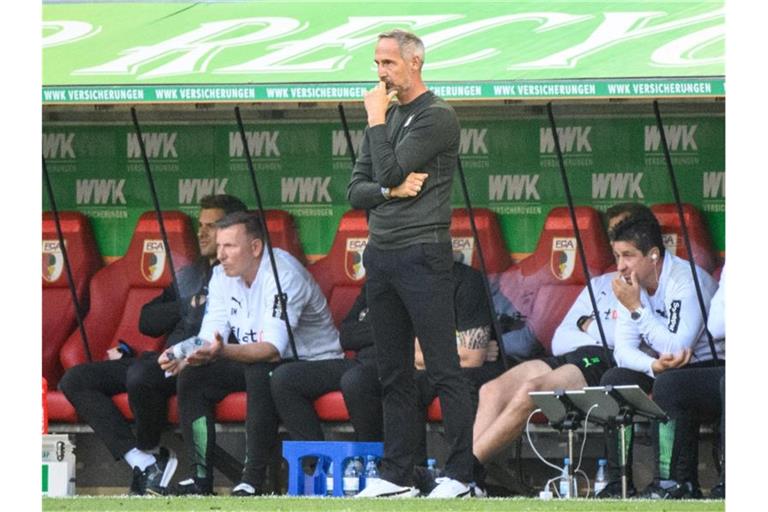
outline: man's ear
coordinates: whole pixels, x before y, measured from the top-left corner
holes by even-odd
[[[254,238],[251,242],[251,247],[253,256],[257,258],[262,255],[264,245],[262,240],[257,238]]]

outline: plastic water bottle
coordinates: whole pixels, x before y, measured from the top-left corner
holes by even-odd
[[[333,464],[331,460],[328,470],[326,474],[326,496],[333,496],[334,490]]]
[[[561,498],[569,498],[572,496],[571,489],[569,485],[569,473],[570,459],[566,457],[564,460],[564,464],[561,475],[559,483],[559,493]]]
[[[365,487],[366,487],[376,482],[378,482],[380,477],[376,463],[375,457],[372,455],[368,455],[364,473],[365,477]]]
[[[434,480],[442,476],[442,472],[439,469],[436,464],[436,459],[430,457],[427,461],[427,469],[431,475],[433,480]]]
[[[594,483],[594,494],[595,496],[606,487],[607,483],[606,474],[606,470],[607,460],[601,457],[598,461],[598,467]]]
[[[360,486],[360,476],[355,459],[350,459],[347,464],[343,474],[343,491],[346,496],[353,496],[359,492]]]
[[[184,359],[190,354],[196,350],[208,344],[208,342],[197,336],[192,336],[172,346],[171,349],[167,353],[169,360]]]

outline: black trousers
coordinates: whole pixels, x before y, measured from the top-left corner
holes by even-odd
[[[150,450],[158,446],[162,432],[167,423],[167,401],[176,391],[176,377],[166,378],[163,371],[157,363],[158,352],[145,352],[140,357],[81,364],[67,370],[58,387],[73,405],[79,415],[105,444],[116,460],[121,459],[130,449]],[[129,423],[114,404],[111,397],[124,392],[128,393],[130,406],[134,415],[135,436]]]
[[[725,366],[673,370],[663,373],[657,378],[653,388],[654,399],[675,424],[672,446],[661,442],[658,451],[663,462],[666,450],[676,455],[678,451],[685,456],[686,464],[678,464],[670,469],[670,478],[680,482],[689,481],[698,487],[698,455],[699,431],[701,424],[720,422],[721,427],[720,436],[724,441],[724,419],[723,410],[724,392],[721,396],[721,385],[724,386]]]
[[[256,487],[263,485],[272,450],[277,442],[279,420],[270,389],[270,373],[282,363],[258,363],[246,364],[224,359],[219,359],[209,364],[201,366],[187,366],[178,376],[178,399],[182,431],[192,464],[192,475],[201,478],[213,478],[212,456],[215,445],[215,405],[230,393],[240,391],[247,391],[247,409],[245,425],[246,455],[242,480]]]
[[[473,481],[472,432],[473,418],[469,387],[460,369],[455,337],[455,322],[453,298],[452,251],[450,243],[415,244],[404,249],[381,250],[368,243],[363,258],[367,276],[367,302],[375,342],[377,362],[382,390],[384,423],[384,455],[381,465],[381,477],[398,485],[412,485],[415,450],[419,437],[418,419],[420,414],[414,375],[414,335],[418,337],[424,357],[428,378],[440,397],[447,443],[449,447],[445,470],[447,476],[463,482]]]
[[[316,361],[297,361],[283,364],[273,371],[271,379],[271,392],[280,418],[292,440],[324,440],[324,435],[320,421],[314,408],[314,400],[328,392],[340,389],[340,382],[343,374],[358,364],[353,359],[331,359]]]
[[[604,374],[601,380],[600,385],[637,385],[647,393],[653,392],[653,399],[671,418],[667,423],[654,422],[651,430],[654,449],[654,479],[689,481],[698,488],[698,434],[701,423],[694,418],[685,418],[681,421],[671,414],[668,408],[670,401],[677,402],[680,409],[684,408],[682,402],[691,399],[694,407],[696,403],[709,401],[718,403],[709,406],[719,409],[721,405],[719,398],[719,379],[705,376],[699,377],[697,372],[723,370],[710,361],[689,364],[685,367],[664,372],[654,379],[642,373],[624,368],[614,367]],[[615,426],[608,426],[606,430],[606,447],[608,463],[607,474],[609,481],[620,479],[620,457],[621,453],[620,430]],[[624,448],[627,462],[627,481],[632,484],[633,440],[632,428],[627,428],[625,434],[627,442]],[[687,392],[682,392],[683,384],[689,379],[695,379]],[[710,390],[704,390],[704,381],[711,378],[713,382],[709,384]],[[712,420],[718,415],[705,415],[701,418]],[[658,387],[658,379],[662,380],[662,388]],[[673,389],[674,385],[681,389]]]
[[[344,398],[358,441],[381,441],[383,437],[383,419],[381,386],[375,361],[356,365],[344,374],[341,381],[341,387]],[[427,454],[426,435],[427,408],[437,395],[436,389],[430,384],[426,371],[416,370],[414,375],[418,397],[419,413],[417,417],[419,438],[414,457],[417,464],[426,465]],[[480,367],[461,369],[470,384],[470,395],[472,403],[473,418],[477,408],[479,387],[504,372],[500,361],[496,363],[487,363]]]

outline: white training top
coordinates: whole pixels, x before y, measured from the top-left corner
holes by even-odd
[[[293,358],[286,327],[268,254],[265,248],[256,277],[249,288],[241,277],[227,277],[220,265],[215,267],[210,281],[207,307],[200,330],[199,336],[206,340],[213,340],[217,330],[226,341],[231,331],[241,344],[260,342],[269,343],[276,347],[282,358]],[[344,358],[338,332],[333,323],[326,299],[317,284],[303,265],[286,251],[276,248],[273,251],[283,293],[286,297],[287,309],[299,359],[304,360],[320,360]]]
[[[703,329],[704,325],[689,262],[671,254],[667,250],[664,257],[664,262],[657,289],[653,296],[649,296],[645,290],[641,289],[642,314],[638,320],[631,319],[630,313],[623,305],[619,304],[619,317],[616,327],[616,343],[614,355],[618,366],[638,371],[654,377],[650,366],[658,354],[676,354],[686,348],[693,348],[692,362],[706,361],[712,359],[707,336]],[[711,299],[717,287],[715,280],[705,271],[697,267],[697,272],[705,305],[709,309]],[[716,343],[716,348],[719,358],[724,358],[724,345],[721,341]]]
[[[719,286],[712,299],[708,319],[708,328],[714,339],[725,339],[725,279],[726,271],[724,266],[720,277]]]
[[[584,346],[602,346],[602,343],[597,323],[594,319],[594,314],[588,290],[585,286],[554,333],[552,343],[552,351],[555,356],[565,354]],[[617,307],[618,302],[613,292],[611,283],[617,272],[612,272],[592,278],[591,282],[604,333],[608,347],[613,349],[615,325],[618,316]],[[586,332],[581,331],[577,326],[577,320],[583,316],[588,316],[593,318]]]

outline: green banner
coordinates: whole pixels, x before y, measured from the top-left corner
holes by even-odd
[[[495,110],[478,117],[458,107],[462,127],[460,150],[473,206],[490,208],[498,214],[508,249],[516,254],[532,253],[549,209],[566,204],[551,130],[546,117],[506,113]],[[106,257],[123,255],[139,214],[153,208],[137,138],[128,119],[124,122],[45,122],[43,132],[43,150],[60,210],[79,210],[90,215],[101,251]],[[346,139],[332,111],[323,119],[246,121],[245,130],[265,207],[285,209],[295,217],[305,253],[314,257],[328,252],[342,214],[349,209],[345,194],[351,168]],[[674,202],[661,144],[661,136],[649,108],[649,114],[558,115],[558,132],[575,204],[604,209],[619,202],[638,201],[649,205]],[[142,122],[142,130],[162,209],[180,209],[194,216],[201,196],[212,193],[234,193],[255,208],[243,144],[234,122],[202,121],[190,124],[168,112],[166,122]],[[683,201],[701,209],[718,251],[725,251],[725,125],[723,113],[664,115],[665,130]],[[350,125],[353,144],[359,147],[364,126],[355,120]],[[457,178],[452,201],[454,207],[465,206]],[[43,194],[44,208],[48,209],[47,197]]]
[[[357,100],[376,78],[372,52],[378,33],[395,28],[411,29],[422,37],[427,49],[424,76],[437,93],[448,99],[479,99],[720,96],[724,94],[724,5],[721,0],[703,1],[516,1],[322,2],[285,0],[280,2],[51,4],[43,5],[43,103],[74,103],[272,101],[324,101]]]

